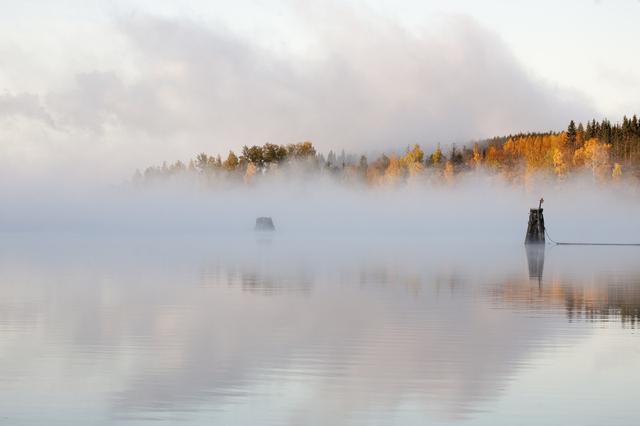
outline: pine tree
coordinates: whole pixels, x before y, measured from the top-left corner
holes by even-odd
[[[585,139],[585,133],[584,128],[582,123],[579,123],[576,133],[576,147],[581,147]]]
[[[330,150],[327,156],[327,166],[330,167],[330,168],[335,166],[337,161],[335,153],[331,150]]]
[[[568,126],[566,134],[567,134],[567,142],[570,147],[575,147],[576,143],[576,139],[577,133],[575,123],[572,119]]]
[[[364,155],[363,154],[360,158],[359,165],[360,170],[365,172],[365,174],[368,167],[368,164],[367,157]]]

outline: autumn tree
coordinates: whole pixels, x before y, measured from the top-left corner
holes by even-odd
[[[435,167],[441,166],[444,160],[443,158],[443,154],[439,144],[438,143],[436,150],[431,154],[430,159],[430,165],[434,166]]]
[[[576,150],[574,154],[574,164],[577,166],[583,166],[592,170],[593,178],[602,179],[607,175],[607,171],[611,169],[609,167],[611,145],[602,142],[595,138],[593,138],[586,141],[583,147]]]
[[[235,171],[238,166],[239,162],[238,158],[233,151],[229,151],[228,158],[224,161],[223,166],[225,170],[230,171]]]
[[[558,147],[555,147],[553,153],[553,163],[554,171],[557,177],[561,178],[561,179],[565,177],[567,172],[567,165],[564,154],[563,150]]]
[[[239,169],[248,184],[259,174],[308,172],[318,170],[318,163],[328,169],[331,174],[348,181],[353,177],[361,180],[365,177],[372,186],[382,182],[404,182],[406,178],[424,174],[424,165],[436,168],[436,175],[452,179],[455,174],[484,166],[514,181],[538,173],[556,176],[561,179],[567,176],[575,169],[589,169],[597,180],[610,179],[619,180],[624,169],[627,176],[640,176],[640,123],[636,115],[630,117],[624,116],[621,122],[612,122],[606,119],[587,121],[585,126],[572,120],[563,132],[523,133],[506,136],[497,136],[473,144],[472,149],[458,150],[454,144],[446,157],[439,144],[430,155],[426,155],[419,145],[413,145],[400,157],[382,155],[372,163],[364,156],[346,155],[343,149],[339,157],[331,150],[326,160],[309,141],[284,145],[268,143],[262,145],[244,146],[239,159],[232,150],[224,162],[221,157],[200,153],[186,165],[180,161],[149,167],[136,176],[136,180],[158,179],[186,173],[192,174],[198,172],[207,176],[207,182]],[[288,166],[279,169],[278,165],[287,162]]]
[[[264,164],[263,152],[263,148],[259,146],[255,145],[249,147],[245,145],[242,149],[241,161],[253,164],[258,167],[262,167]]]
[[[470,165],[474,168],[479,168],[481,164],[482,160],[482,155],[480,151],[478,143],[474,143],[472,151],[471,163]]]
[[[414,177],[420,175],[424,170],[424,152],[418,144],[415,144],[410,150],[409,148],[406,154],[402,159],[402,163],[406,168],[409,174],[409,176]]]
[[[408,163],[423,163],[424,159],[424,152],[421,148],[419,144],[415,144],[411,149],[407,151],[406,155],[404,157],[404,161]]]
[[[612,172],[612,177],[614,181],[619,181],[622,175],[622,166],[618,163],[616,162],[614,165]]]
[[[264,162],[269,164],[272,163],[281,163],[286,159],[287,155],[287,148],[284,146],[267,143],[262,146],[262,157]]]
[[[398,156],[394,155],[390,158],[389,164],[385,172],[384,176],[385,182],[391,184],[395,184],[400,182],[404,177],[405,169],[401,160]]]
[[[311,142],[305,140],[305,142],[287,145],[287,155],[291,158],[300,160],[301,159],[307,159],[316,155],[316,151]]]
[[[244,183],[246,184],[250,184],[252,183],[257,172],[257,166],[253,163],[249,163],[245,172],[244,179]]]
[[[502,152],[497,146],[492,144],[488,147],[487,152],[485,158],[485,163],[492,168],[497,169],[501,166],[502,162]]]
[[[455,170],[454,165],[452,161],[448,160],[445,165],[444,170],[444,177],[446,181],[450,183],[453,182],[455,175]]]

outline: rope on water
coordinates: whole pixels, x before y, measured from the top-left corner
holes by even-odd
[[[563,245],[586,246],[640,246],[640,243],[602,243],[580,242],[558,242],[552,239],[549,235],[548,231],[545,228],[545,233],[547,237],[550,241],[556,245]]]
[[[545,235],[547,236],[548,240],[557,245],[559,244],[559,243],[552,239],[549,234],[547,230],[546,229],[545,227]]]

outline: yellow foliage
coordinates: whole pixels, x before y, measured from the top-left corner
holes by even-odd
[[[229,171],[232,171],[236,169],[239,163],[239,161],[237,157],[233,151],[230,151],[228,156],[223,165],[224,168]]]
[[[422,163],[424,159],[424,152],[418,144],[415,144],[413,148],[404,156],[402,160],[408,165],[412,163]]]
[[[405,168],[408,172],[410,177],[414,177],[419,175],[423,172],[424,168],[423,162],[424,158],[424,152],[418,144],[415,144],[413,148],[407,152],[407,153],[401,160],[401,166]]]
[[[412,178],[416,177],[422,174],[425,168],[423,164],[419,162],[412,162],[407,165],[407,169],[409,174],[409,177]]]
[[[567,169],[567,165],[565,159],[564,153],[560,148],[556,147],[553,152],[553,164],[555,173],[558,177],[562,178],[566,175]]]
[[[385,171],[385,181],[392,184],[397,183],[403,178],[405,173],[405,169],[402,161],[394,154],[390,159],[389,165]]]
[[[472,167],[477,168],[481,165],[481,159],[482,161],[481,155],[478,144],[474,142],[473,149],[473,153],[471,162]]]
[[[441,164],[443,158],[443,154],[439,145],[438,145],[437,149],[434,151],[430,158],[431,159],[431,163],[435,166],[437,166]]]
[[[374,165],[369,165],[367,169],[367,180],[369,184],[373,185],[377,185],[381,183],[382,183],[383,177],[382,173],[381,173],[379,168]]]
[[[618,180],[621,178],[622,172],[622,167],[619,163],[615,163],[612,172],[612,177],[614,180]]]
[[[444,172],[444,176],[445,178],[448,182],[452,182],[454,177],[454,171],[455,173],[454,167],[451,161],[447,161],[445,167]]]
[[[249,163],[246,170],[244,177],[244,180],[245,184],[251,184],[253,181],[254,176],[256,175],[257,169],[257,168],[253,163]]]
[[[566,142],[566,137],[562,134],[557,135],[541,135],[521,136],[509,139],[503,144],[501,153],[490,150],[487,154],[486,162],[490,164],[494,163],[502,165],[507,173],[512,174],[518,165],[524,165],[527,174],[544,170],[552,170],[559,175],[563,175],[568,171],[568,166],[565,160]]]
[[[501,152],[493,145],[492,145],[488,148],[486,156],[485,161],[490,167],[497,168],[500,166],[502,158]]]
[[[593,138],[586,141],[583,146],[575,151],[573,160],[575,165],[579,167],[583,166],[592,170],[593,176],[600,179],[604,178],[609,169],[611,145],[600,142],[597,138]]]

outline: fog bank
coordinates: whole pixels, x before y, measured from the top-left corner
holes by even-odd
[[[422,31],[410,31],[398,23],[367,10],[344,6],[314,7],[309,5],[293,9],[298,22],[305,30],[303,41],[282,40],[280,47],[268,46],[231,28],[177,16],[169,18],[144,14],[117,16],[94,31],[109,42],[103,58],[83,62],[71,61],[74,49],[55,51],[57,61],[65,64],[47,90],[40,81],[24,87],[0,87],[0,130],[4,138],[0,147],[0,175],[5,178],[61,175],[107,182],[127,178],[134,169],[164,161],[187,160],[200,152],[227,154],[227,150],[266,142],[287,143],[311,140],[322,152],[344,149],[355,152],[400,149],[417,142],[430,149],[438,143],[465,143],[472,139],[523,131],[560,130],[571,119],[584,120],[600,115],[583,95],[541,81],[527,72],[497,34],[467,16],[452,16],[426,21]],[[26,60],[22,57],[3,65],[19,66]]]
[[[596,185],[591,181],[578,178],[559,184],[533,183],[527,186],[508,184],[496,178],[480,174],[471,174],[450,185],[413,185],[371,188],[346,185],[329,180],[297,180],[266,182],[251,186],[242,185],[216,189],[182,184],[142,187],[127,185],[99,189],[23,188],[12,187],[2,191],[5,202],[0,205],[0,232],[26,232],[69,233],[96,235],[195,235],[214,240],[226,236],[252,236],[256,216],[271,216],[276,223],[276,238],[323,238],[327,237],[370,238],[416,237],[426,240],[510,242],[523,240],[530,207],[535,207],[543,196],[547,228],[554,239],[561,241],[586,241],[640,242],[640,204],[636,189],[627,185]]]

